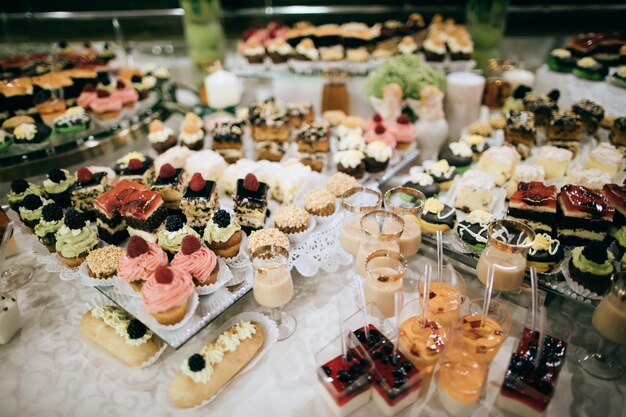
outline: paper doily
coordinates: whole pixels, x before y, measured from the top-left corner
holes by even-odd
[[[39,254],[37,257],[37,262],[45,266],[46,271],[53,273],[59,273],[61,280],[68,281],[77,279],[81,278],[81,273],[79,267],[71,268],[64,263],[58,256],[55,252],[52,254]]]

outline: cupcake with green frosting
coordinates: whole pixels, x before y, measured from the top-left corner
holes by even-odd
[[[99,240],[97,232],[95,228],[90,227],[89,223],[82,214],[74,209],[70,209],[65,214],[62,225],[55,234],[56,243],[55,245],[57,254],[65,264],[72,268],[80,265],[86,258],[90,251],[97,247]]]
[[[219,256],[225,258],[234,258],[239,252],[243,233],[240,226],[236,220],[231,214],[224,210],[220,210],[215,212],[207,224],[204,231],[203,238],[211,250]]]
[[[584,247],[577,247],[572,250],[571,258],[569,264],[569,270],[571,278],[582,286],[599,295],[603,294],[609,289],[611,282],[611,278],[614,272],[613,262],[614,258],[613,254],[608,250],[604,244],[600,242],[596,242]]]
[[[56,252],[55,245],[56,241],[55,234],[60,229],[63,224],[63,210],[58,204],[51,202],[51,203],[44,205],[42,209],[42,216],[40,222],[35,226],[34,231],[40,242],[48,248],[52,252]]]
[[[7,197],[10,206],[14,211],[19,212],[19,208],[22,202],[26,195],[33,194],[39,196],[43,196],[44,194],[43,188],[40,186],[34,185],[23,179],[16,179],[11,182],[11,190],[8,192]]]
[[[183,238],[188,235],[191,235],[199,239],[201,238],[196,231],[188,225],[185,222],[183,217],[179,215],[169,215],[166,220],[164,227],[157,232],[157,244],[167,253],[171,260],[175,254],[177,254],[181,249]]]
[[[45,204],[53,201],[46,200],[42,197],[38,195],[34,194],[29,194],[24,197],[19,207],[19,216],[22,222],[29,228],[34,229],[36,225],[40,222],[42,215],[42,209]]]
[[[70,207],[71,203],[71,198],[70,188],[75,182],[74,177],[70,175],[68,171],[63,169],[56,169],[56,168],[49,171],[47,178],[43,183],[44,189],[48,196],[55,202],[64,208]]]

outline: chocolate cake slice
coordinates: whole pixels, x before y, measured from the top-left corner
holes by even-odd
[[[103,194],[108,186],[108,178],[105,172],[92,172],[87,168],[80,168],[76,174],[76,180],[70,189],[70,196],[72,205],[75,209],[83,214],[89,221],[95,221],[96,215],[93,202],[98,197]]]
[[[171,164],[167,163],[162,166],[156,179],[150,190],[158,192],[164,201],[166,208],[170,210],[175,210],[179,209],[183,191],[183,186],[185,179],[185,173],[182,168],[175,169]]]
[[[254,174],[248,174],[245,178],[237,180],[237,190],[234,199],[234,211],[238,221],[242,228],[246,233],[263,228],[267,214],[267,196],[269,188],[267,184],[262,182],[258,181]]]
[[[536,138],[535,116],[532,112],[526,111],[521,111],[516,113],[512,113],[507,119],[507,122],[505,128],[505,141],[513,145],[516,149],[524,158],[528,156],[531,148],[535,144]]]
[[[214,181],[205,180],[200,173],[195,173],[192,177],[182,197],[180,206],[187,219],[187,224],[199,233],[202,233],[207,223],[215,211],[219,210],[219,203],[216,185]]]
[[[617,228],[619,228],[626,225],[626,185],[609,184],[605,184],[602,191],[605,197],[615,210],[613,221],[613,225]]]
[[[520,182],[516,191],[511,197],[507,214],[507,218],[520,221],[525,223],[537,233],[543,232],[553,235],[553,225],[555,224],[557,215],[557,191],[556,186],[547,186],[540,182]]]
[[[562,243],[572,245],[583,245],[595,241],[600,242],[604,240],[613,220],[615,210],[602,192],[595,191],[584,186],[568,184],[562,187],[558,197],[559,209],[557,221],[557,229],[559,237]]]
[[[236,119],[217,123],[212,132],[213,141],[212,144],[213,149],[221,155],[228,162],[232,164],[243,157],[243,144],[242,140],[247,122],[241,119]]]
[[[114,187],[104,193],[93,201],[93,205],[96,213],[96,221],[99,237],[104,241],[111,244],[117,244],[122,242],[128,237],[128,233],[126,224],[119,212],[119,209],[123,203],[125,196],[135,190],[146,190],[144,185],[127,180],[123,180]]]
[[[559,94],[558,90],[553,90],[548,95],[542,96],[538,96],[531,93],[526,95],[523,100],[524,110],[533,113],[535,118],[535,125],[538,127],[546,127],[550,122],[553,116],[553,114],[559,110],[557,102],[560,94]]]

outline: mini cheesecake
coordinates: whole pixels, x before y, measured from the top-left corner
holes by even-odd
[[[545,334],[543,341],[540,341],[541,334],[537,331],[532,331],[530,327],[525,327],[520,340],[510,360],[503,383],[496,400],[498,406],[517,415],[527,417],[538,417],[542,416],[553,398],[559,375],[566,361],[567,342]],[[537,347],[542,343],[541,350]],[[541,354],[537,360],[540,350]]]
[[[454,203],[454,207],[465,212],[470,212],[476,210],[489,210],[493,197],[494,192],[496,187],[493,178],[488,174],[479,170],[473,169],[464,173],[460,179],[458,186],[458,192]]]
[[[512,147],[509,146],[491,147],[483,153],[478,162],[477,168],[491,175],[494,179],[497,186],[501,186],[510,178],[521,160],[520,154]]]
[[[159,193],[164,201],[165,207],[169,210],[178,210],[181,202],[183,191],[183,185],[186,179],[185,171],[181,168],[175,169],[171,164],[167,163],[160,167],[159,173],[154,182],[151,188],[151,190]]]
[[[481,252],[485,249],[488,239],[488,228],[494,217],[489,212],[482,210],[474,210],[465,219],[457,224],[457,232],[463,243],[471,249],[477,252]]]
[[[76,181],[70,189],[70,193],[71,203],[74,208],[85,215],[88,220],[93,221],[96,219],[96,213],[93,202],[98,197],[104,193],[109,185],[107,174],[104,172],[93,172],[87,168],[80,168],[76,174]]]
[[[583,166],[586,169],[598,169],[606,172],[610,175],[613,176],[617,174],[621,171],[623,165],[624,157],[623,153],[611,144],[602,141],[594,150],[592,150],[589,154]]]
[[[556,186],[547,186],[540,182],[520,182],[517,190],[511,197],[507,214],[507,218],[523,222],[533,229],[537,233],[543,232],[553,235],[553,227],[557,218],[557,190]]]
[[[263,228],[267,215],[267,196],[269,188],[267,184],[257,180],[254,174],[249,174],[243,179],[238,179],[237,184],[236,193],[234,199],[234,211],[237,219],[242,228],[246,233]]]
[[[548,145],[549,146],[542,146],[539,150],[535,163],[538,166],[542,167],[544,170],[546,180],[554,180],[563,178],[568,167],[573,158],[573,154],[570,150]]]
[[[219,202],[216,183],[214,181],[204,180],[200,173],[194,173],[181,199],[180,206],[187,219],[187,224],[189,225],[201,235],[206,225],[213,215],[213,213],[219,209]]]
[[[549,273],[557,270],[564,257],[564,249],[559,240],[552,237],[546,233],[537,233],[533,244],[528,253],[528,266],[534,266],[539,273]]]
[[[425,203],[420,222],[423,233],[435,234],[437,230],[441,230],[443,233],[448,232],[454,228],[456,221],[456,211],[454,208],[447,206],[434,198],[428,198]]]
[[[604,240],[613,220],[615,210],[602,193],[583,186],[569,184],[562,187],[558,197],[559,212],[556,223],[558,235],[562,243],[572,245],[580,245],[595,241],[600,242]]]

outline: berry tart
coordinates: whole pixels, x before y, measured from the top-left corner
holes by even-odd
[[[198,287],[216,284],[219,271],[219,265],[216,254],[206,247],[203,247],[199,239],[192,235],[188,235],[183,238],[180,251],[175,255],[171,263],[172,267],[178,267],[188,272],[191,276],[195,285]]]
[[[99,243],[98,235],[95,229],[89,226],[89,223],[82,214],[74,209],[69,209],[65,214],[63,224],[55,234],[56,241],[55,245],[58,256],[66,265],[73,268],[79,266],[86,258],[91,251],[96,248]]]
[[[237,256],[240,250],[240,247],[243,236],[243,232],[235,217],[225,210],[217,210],[207,224],[204,230],[203,239],[207,244],[209,248],[219,256],[225,258],[233,258]]]
[[[142,238],[138,236],[132,236],[129,240],[125,254],[121,255],[117,269],[117,273],[120,279],[128,283],[135,291],[139,292],[146,281],[151,280],[154,276],[155,271],[158,266],[167,265],[168,261],[167,254],[155,243],[146,241]]]

